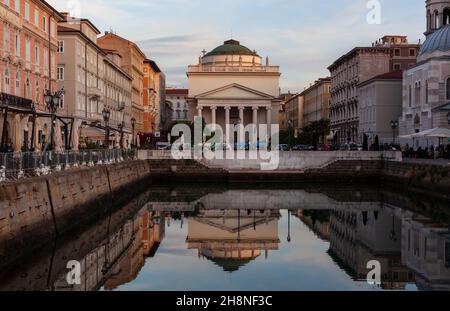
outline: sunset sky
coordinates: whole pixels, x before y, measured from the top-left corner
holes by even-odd
[[[154,59],[166,73],[168,86],[187,86],[186,71],[187,65],[196,63],[202,49],[211,50],[231,37],[253,50],[254,48],[262,57],[269,56],[271,64],[280,65],[282,73],[281,86],[283,91],[299,92],[317,78],[329,75],[327,67],[337,58],[355,46],[367,46],[384,35],[391,34],[407,35],[411,43],[422,39],[425,28],[425,0],[381,0],[381,25],[369,25],[366,21],[368,0],[229,0],[225,1],[195,0],[48,0],[57,10],[66,11],[75,7],[80,17],[89,18],[101,31],[112,30],[118,34],[138,43],[149,58]]]

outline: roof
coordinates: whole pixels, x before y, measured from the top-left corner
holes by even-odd
[[[169,88],[171,89],[166,89],[166,95],[188,95],[189,91],[188,89],[179,89]]]
[[[62,14],[46,1],[42,0],[43,1],[40,1],[43,5],[49,9],[60,21],[64,20],[64,18]]]
[[[146,57],[145,53],[141,50],[137,44],[116,34],[108,31],[106,31],[104,35],[98,38],[99,44],[100,45],[102,45],[102,40],[105,40],[106,37],[114,37],[125,42],[126,42],[134,47],[145,59]]]
[[[145,58],[144,63],[145,63],[149,64],[155,72],[159,73],[163,72],[162,71],[154,60],[146,59]]]
[[[347,53],[340,57],[335,61],[328,68],[330,71],[337,65],[344,60],[357,53],[363,50],[369,50],[383,52],[386,54],[390,55],[390,50],[392,50],[388,47],[380,46],[375,46],[371,47],[356,47],[351,50]]]
[[[316,87],[321,84],[328,82],[328,83],[331,82],[331,77],[328,77],[324,78],[320,78],[313,83],[315,84],[313,84],[307,88],[302,92],[301,91],[300,95],[303,95],[310,91],[312,89]]]
[[[445,52],[450,50],[450,24],[448,24],[435,31],[430,35],[428,37],[425,41],[420,50],[419,55],[421,56],[425,54],[434,52],[439,51]]]
[[[70,34],[68,33],[76,34],[80,35],[82,37],[87,41],[91,43],[98,51],[104,54],[106,54],[104,50],[96,43],[91,40],[86,34],[79,29],[75,28],[66,27],[61,25],[58,25],[57,28],[58,35],[59,33],[63,33]]]
[[[383,81],[390,80],[403,80],[403,71],[399,70],[400,71],[394,71],[382,74],[374,77],[368,80],[364,81],[359,84],[359,86],[362,86],[371,83],[371,82],[383,80]]]
[[[206,56],[227,55],[245,55],[258,56],[257,52],[252,51],[248,48],[242,45],[240,45],[240,42],[236,40],[230,39],[232,40],[225,41],[224,44],[216,48],[204,56],[208,57]]]

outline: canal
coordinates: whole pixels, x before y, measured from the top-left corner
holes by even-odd
[[[450,243],[448,202],[440,202],[389,188],[365,187],[339,188],[335,187],[293,188],[276,186],[259,189],[216,187],[164,186],[160,185],[145,192],[124,206],[110,209],[87,225],[47,243],[38,251],[31,254],[18,249],[18,259],[2,266],[0,271],[0,290],[49,290],[60,291],[83,290],[148,290],[234,290],[346,290],[399,290],[406,291],[450,289]],[[377,285],[367,283],[368,262],[379,262],[381,269],[381,284]],[[7,255],[0,248],[0,258]]]

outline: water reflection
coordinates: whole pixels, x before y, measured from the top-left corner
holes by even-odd
[[[360,190],[279,190],[175,189],[153,189],[122,209],[112,212],[103,219],[69,238],[56,240],[52,250],[36,254],[13,268],[1,268],[0,290],[180,290],[234,290],[246,289],[289,290],[368,290],[379,289],[412,290],[450,290],[450,238],[446,203],[428,202],[421,198],[416,200],[387,191]],[[367,263],[372,260],[380,261],[382,269],[382,286],[374,289],[365,282],[368,271]],[[78,260],[81,264],[81,284],[69,285],[66,279],[68,260]]]

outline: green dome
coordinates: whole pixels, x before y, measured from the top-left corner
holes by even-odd
[[[258,54],[257,53],[252,51],[248,48],[244,46],[240,45],[240,42],[235,40],[229,40],[224,42],[224,45],[222,45],[216,48],[204,56],[206,56],[206,57],[210,56],[223,55],[245,55],[258,56]]]

